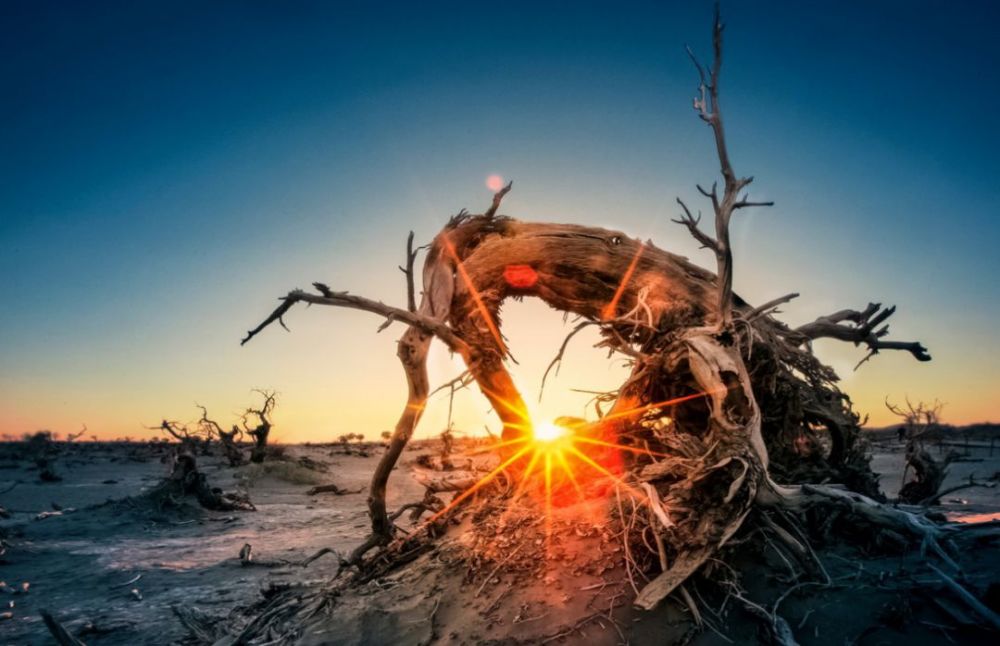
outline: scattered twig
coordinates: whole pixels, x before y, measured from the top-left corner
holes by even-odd
[[[524,545],[522,542],[518,547],[511,551],[511,553],[496,565],[490,573],[486,577],[481,584],[474,595],[474,597],[478,597],[488,582],[493,578],[500,568],[513,558],[520,550]]]
[[[132,578],[122,583],[114,584],[108,587],[113,588],[125,587],[131,585],[135,583],[141,579],[143,575],[141,573],[136,575]]]
[[[300,562],[299,565],[304,568],[316,560],[327,554],[334,554],[337,558],[339,563],[343,564],[343,559],[337,551],[332,548],[324,547]]]

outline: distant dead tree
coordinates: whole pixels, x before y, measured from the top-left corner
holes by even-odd
[[[38,470],[39,478],[42,482],[48,483],[61,481],[62,477],[56,474],[52,463],[59,450],[53,442],[53,432],[46,430],[26,435],[25,440],[28,454],[35,464]]]
[[[151,426],[145,427],[151,430],[160,430],[172,437],[185,449],[193,454],[199,451],[203,454],[207,454],[213,434],[212,429],[200,424],[193,428],[180,422],[163,419],[159,426]]]
[[[208,417],[208,412],[206,407],[196,403],[196,407],[202,411],[202,416],[198,423],[205,428],[204,432],[209,435],[214,435],[219,441],[229,465],[234,467],[243,465],[245,460],[239,444],[243,436],[243,432],[235,423],[227,433],[216,421]]]
[[[454,465],[451,459],[451,455],[453,451],[454,443],[454,437],[450,428],[446,428],[440,435],[442,445],[441,456],[441,462],[443,470],[450,470],[454,468]]]
[[[88,430],[86,424],[83,424],[83,428],[76,433],[68,433],[66,439],[67,442],[74,442],[85,434]]]
[[[276,405],[276,392],[256,389],[252,392],[258,393],[263,399],[263,403],[259,408],[247,407],[241,421],[243,431],[253,438],[254,442],[251,452],[250,461],[254,463],[260,463],[264,461],[267,454],[267,444],[272,424],[270,417]]]
[[[925,436],[930,432],[940,429],[941,413],[945,404],[937,400],[929,404],[922,401],[913,404],[907,396],[905,397],[905,406],[893,404],[886,400],[885,405],[889,411],[901,419],[907,441],[915,443],[922,443]]]
[[[912,403],[907,396],[904,406],[891,404],[887,399],[885,405],[891,412],[902,420],[906,441],[906,460],[902,477],[903,484],[899,493],[899,500],[905,503],[918,504],[936,496],[947,475],[947,468],[955,457],[951,452],[940,462],[934,459],[923,443],[928,434],[939,431],[941,414],[944,404],[937,400],[929,404],[922,402]],[[915,479],[907,482],[908,471],[912,468]]]

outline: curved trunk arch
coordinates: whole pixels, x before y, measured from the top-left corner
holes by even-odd
[[[506,440],[527,432],[524,400],[502,362],[508,351],[500,330],[499,311],[507,297],[535,296],[558,311],[573,313],[602,326],[605,333],[618,336],[613,342],[623,352],[632,344],[641,345],[668,330],[704,326],[712,304],[715,277],[681,257],[633,239],[620,232],[576,225],[522,222],[507,217],[467,216],[442,231],[432,245],[427,264],[447,264],[454,277],[454,288],[448,319],[451,329],[473,349],[466,365],[502,421]],[[635,403],[625,392],[613,410]],[[511,268],[522,273],[517,280],[511,280]],[[621,315],[631,312],[635,315],[619,321]]]

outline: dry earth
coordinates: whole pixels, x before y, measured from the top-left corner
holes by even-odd
[[[326,581],[337,570],[336,559],[326,556],[304,568],[296,563],[325,546],[346,553],[366,535],[368,524],[364,494],[306,496],[311,485],[331,482],[351,491],[365,486],[381,449],[366,457],[337,454],[334,446],[287,446],[288,461],[268,474],[253,466],[233,469],[208,456],[200,461],[212,484],[228,490],[245,486],[258,511],[219,514],[191,508],[157,510],[140,497],[165,474],[158,450],[139,445],[85,443],[65,448],[54,464],[62,482],[39,483],[37,470],[19,455],[18,444],[0,445],[0,491],[19,483],[0,497],[11,517],[0,522],[9,545],[0,565],[0,601],[9,615],[0,620],[0,644],[52,644],[38,611],[46,608],[87,644],[171,643],[184,640],[188,634],[171,609],[176,605],[192,606],[223,620],[232,608],[256,603],[264,591],[302,580]],[[759,623],[738,607],[708,618],[719,634],[709,629],[694,635],[686,608],[670,601],[653,613],[638,614],[625,604],[615,607],[617,587],[601,585],[599,576],[571,576],[555,567],[532,587],[551,590],[550,599],[534,598],[523,577],[541,572],[539,563],[517,565],[517,557],[494,575],[452,576],[439,557],[427,558],[426,566],[389,577],[343,603],[323,631],[310,636],[311,643],[463,643],[542,642],[548,636],[562,643],[669,643],[671,639],[691,638],[698,644],[752,643],[760,639]],[[977,629],[955,631],[953,614],[931,597],[909,593],[909,583],[933,578],[918,556],[865,556],[847,550],[823,556],[832,578],[845,584],[816,595],[792,595],[781,608],[801,644],[993,643],[995,637]],[[995,519],[1000,509],[998,489],[968,489],[945,497],[941,510],[951,518]],[[744,584],[752,598],[768,599],[781,589],[765,554],[742,553],[736,545],[730,561],[746,568]],[[961,555],[972,584],[995,608],[1000,557],[991,549]],[[1000,471],[1000,446],[991,458],[987,448],[971,448],[967,460],[953,464],[945,487]],[[900,487],[902,445],[889,439],[877,443],[873,462],[890,497]],[[408,451],[390,486],[389,508],[421,498],[423,489],[412,476],[416,451]],[[606,619],[599,616],[573,631],[562,619],[581,615],[574,604],[608,608]],[[330,468],[326,473],[292,465],[303,455]],[[566,551],[587,549],[587,532],[557,548]],[[253,545],[255,565],[242,566],[238,554],[245,543]],[[461,607],[440,603],[440,598],[469,598]],[[944,596],[946,603],[961,613],[961,604]],[[592,538],[599,547],[599,530]]]

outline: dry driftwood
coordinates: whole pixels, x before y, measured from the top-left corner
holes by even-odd
[[[320,485],[310,488],[306,493],[307,495],[314,496],[323,493],[332,493],[336,495],[346,495],[360,493],[365,489],[361,488],[354,490],[347,490],[342,488],[335,484],[330,484]]]

